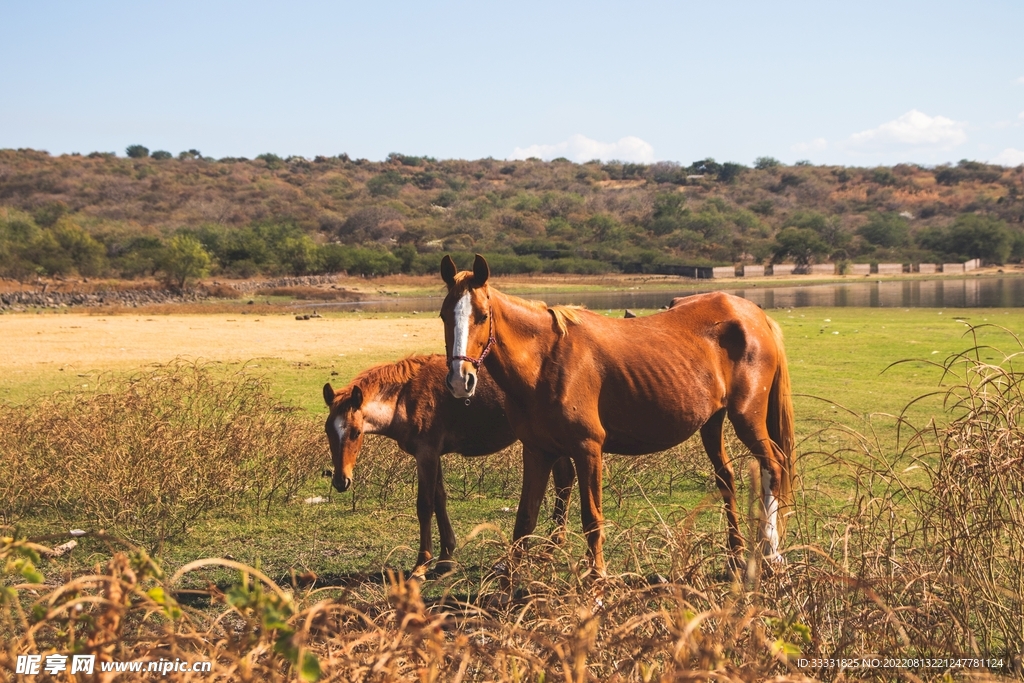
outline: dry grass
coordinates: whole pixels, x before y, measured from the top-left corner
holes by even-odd
[[[243,372],[220,378],[206,365],[177,362],[127,377],[102,381],[92,392],[59,392],[51,397],[21,406],[0,406],[0,519],[11,523],[30,513],[54,514],[72,526],[107,529],[140,543],[162,545],[165,539],[185,534],[186,527],[212,510],[232,505],[260,512],[293,496],[310,477],[319,472],[321,450],[315,422],[295,409],[282,406],[271,396],[267,381]]]
[[[827,464],[803,473],[806,483],[828,478],[831,489],[803,486],[788,541],[788,565],[768,574],[752,564],[743,583],[720,579],[713,570],[724,552],[721,541],[695,530],[692,518],[662,521],[617,533],[617,542],[643,566],[670,566],[666,577],[627,573],[600,580],[587,576],[578,554],[579,539],[562,548],[536,542],[523,556],[512,551],[493,527],[480,526],[459,553],[503,558],[513,566],[517,592],[504,593],[493,576],[465,573],[425,587],[393,574],[387,582],[323,588],[279,585],[257,570],[224,559],[198,560],[166,578],[145,553],[130,548],[114,554],[104,570],[63,583],[45,583],[35,568],[44,546],[8,538],[0,542],[0,560],[6,564],[0,627],[0,672],[12,672],[15,655],[27,652],[90,652],[108,660],[175,658],[214,661],[214,671],[200,680],[619,681],[863,679],[935,679],[961,671],[949,666],[861,671],[797,664],[804,658],[997,658],[1004,664],[994,669],[1020,677],[1024,634],[1024,470],[1021,466],[1024,376],[1014,353],[993,364],[977,349],[947,360],[943,369],[957,380],[946,394],[947,427],[903,425],[903,440],[894,451],[849,428],[833,428],[846,446],[814,458]],[[199,580],[211,565],[239,570],[239,584],[225,591],[210,587],[211,608],[199,610],[185,605],[176,590],[193,574]],[[657,458],[614,476],[636,481],[622,496],[644,495],[641,488],[665,486]],[[499,456],[490,480],[476,485],[475,461],[465,465],[465,493],[503,487],[498,474],[514,456]],[[386,456],[365,458],[361,477],[389,482],[392,473]],[[170,679],[191,680],[190,674],[171,674]]]

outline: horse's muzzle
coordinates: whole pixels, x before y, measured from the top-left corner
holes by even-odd
[[[332,478],[332,486],[339,492],[345,492],[352,486],[352,479],[339,473]]]
[[[467,372],[464,370],[461,372],[455,372],[450,369],[446,379],[447,385],[451,393],[457,398],[468,398],[473,396],[477,385],[477,378],[475,372]]]

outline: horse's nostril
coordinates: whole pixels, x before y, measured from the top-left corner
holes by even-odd
[[[472,392],[475,385],[475,375],[470,374],[467,378],[466,384],[467,386],[467,391]]]

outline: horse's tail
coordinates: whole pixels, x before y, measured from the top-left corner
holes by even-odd
[[[765,316],[772,331],[777,346],[778,363],[769,396],[767,420],[767,428],[772,442],[782,453],[782,476],[780,484],[778,529],[781,537],[784,533],[787,515],[791,513],[794,500],[794,484],[796,476],[796,460],[794,422],[790,380],[781,327],[771,317]]]

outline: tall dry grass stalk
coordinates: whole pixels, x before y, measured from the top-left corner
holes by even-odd
[[[752,566],[746,583],[718,576],[725,552],[720,533],[695,531],[695,515],[609,531],[619,555],[631,558],[632,570],[600,581],[586,574],[578,537],[563,547],[537,540],[521,554],[512,551],[497,528],[480,526],[467,539],[459,557],[502,558],[513,566],[516,592],[502,592],[498,578],[468,571],[425,586],[393,573],[387,582],[343,587],[279,586],[258,571],[226,560],[199,560],[167,579],[141,551],[116,552],[104,572],[56,586],[43,584],[36,568],[39,546],[7,538],[0,542],[0,562],[6,565],[0,638],[0,676],[12,670],[16,653],[81,650],[112,659],[172,658],[213,660],[214,671],[200,680],[461,681],[582,681],[933,680],[964,673],[955,667],[921,665],[922,658],[997,658],[996,671],[1019,678],[1024,641],[1024,521],[1021,413],[1024,383],[1015,354],[990,364],[977,352],[952,357],[942,368],[954,385],[945,392],[946,420],[908,431],[894,448],[848,426],[828,428],[805,442],[832,444],[827,452],[807,454],[786,552],[788,564],[769,573]],[[226,590],[210,588],[211,608],[190,608],[174,600],[181,581],[213,564],[239,570],[240,582]],[[902,669],[845,670],[813,661],[873,656],[920,664]],[[635,464],[636,496],[658,478]],[[466,470],[466,493],[473,491],[477,473]]]
[[[210,511],[230,505],[242,505],[263,513],[275,502],[289,499],[320,468],[322,448],[313,420],[281,404],[272,396],[267,380],[243,372],[226,374],[209,365],[178,362],[156,367],[127,378],[108,377],[92,392],[59,392],[43,400],[20,406],[0,405],[0,517],[10,523],[30,513],[53,513],[70,523],[108,529],[140,543],[159,542],[183,533],[186,527]]]

